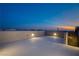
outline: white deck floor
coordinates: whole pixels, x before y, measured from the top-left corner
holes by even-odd
[[[77,56],[75,55],[79,56],[79,48],[74,47],[70,46],[67,46],[63,43],[59,43],[63,40],[61,38],[57,38],[45,37],[39,37],[37,38],[33,38],[28,40],[24,40],[18,41],[8,44],[5,44],[7,45],[3,47],[0,51],[0,55],[4,55],[9,56],[7,55],[12,56]]]

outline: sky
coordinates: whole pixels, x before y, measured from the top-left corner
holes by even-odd
[[[27,3],[25,4],[0,4],[0,27],[7,28],[50,28],[50,29],[54,27],[61,26],[78,26],[79,24],[79,4],[55,4],[57,3],[46,4],[42,3],[36,4],[31,3],[33,4]]]

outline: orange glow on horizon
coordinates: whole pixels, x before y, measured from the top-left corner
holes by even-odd
[[[61,29],[68,30],[75,30],[75,27],[73,26],[60,26]]]

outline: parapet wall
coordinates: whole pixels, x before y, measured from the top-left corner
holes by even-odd
[[[44,31],[0,31],[0,40],[3,41],[8,41],[6,42],[11,41],[12,41],[24,39],[28,39],[32,37],[32,34],[35,34],[33,35],[37,37],[40,36],[44,36]]]

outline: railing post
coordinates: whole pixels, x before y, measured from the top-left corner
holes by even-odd
[[[65,40],[67,46],[68,44],[68,32],[66,32],[66,42]]]

